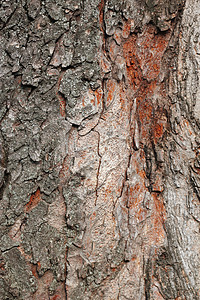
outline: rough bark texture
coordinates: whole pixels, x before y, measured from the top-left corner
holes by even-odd
[[[189,300],[200,299],[200,261],[199,257],[200,243],[199,229],[200,215],[200,133],[200,88],[199,84],[200,56],[200,0],[66,0],[2,0],[0,6],[1,91],[0,108],[0,178],[1,209],[0,214],[0,299],[64,300],[133,299],[160,300],[164,299]]]

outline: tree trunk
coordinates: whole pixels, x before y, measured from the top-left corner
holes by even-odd
[[[200,242],[199,230],[200,214],[200,133],[200,88],[199,84],[200,56],[199,30],[200,26],[200,0],[78,0],[2,0],[0,6],[1,49],[0,158],[1,231],[0,256],[0,299],[64,300],[115,299],[125,300],[200,299],[200,262],[199,258]]]

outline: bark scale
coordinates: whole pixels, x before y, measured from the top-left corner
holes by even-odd
[[[200,53],[199,31],[200,25],[200,4],[198,0],[123,0],[58,0],[4,0],[0,5],[1,50],[0,160],[1,229],[0,258],[0,296],[1,300],[12,299],[71,299],[121,299],[157,299],[199,299],[200,277],[199,251],[200,247],[199,227],[200,217],[200,156],[199,152],[200,140],[200,89],[199,85]]]

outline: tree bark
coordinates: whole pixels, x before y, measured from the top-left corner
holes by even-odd
[[[200,133],[200,88],[199,84],[200,56],[199,30],[200,26],[200,2],[196,0],[75,0],[2,0],[0,6],[1,89],[0,122],[0,193],[1,197],[0,226],[0,299],[69,300],[87,299],[124,300],[200,299],[200,262],[199,258],[200,242],[199,230],[200,214]]]

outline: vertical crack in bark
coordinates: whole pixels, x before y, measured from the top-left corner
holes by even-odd
[[[106,38],[105,27],[104,18],[105,4],[105,0],[101,0],[100,4],[99,5],[99,13],[100,29],[102,32],[102,37],[103,41],[102,48],[103,53],[106,53]],[[95,203],[95,207],[97,204],[98,197],[99,179],[99,172],[100,172],[102,156],[100,154],[100,138],[101,140],[100,133],[96,130],[95,129],[97,125],[98,127],[99,122],[100,121],[98,121],[96,126],[93,128],[94,132],[97,132],[98,136],[98,140],[97,151],[99,158],[99,163],[97,171],[97,176],[95,192],[96,196]],[[102,89],[103,93],[102,98],[102,109],[101,111],[99,120],[101,119],[104,112],[105,102],[105,95],[106,83],[105,74],[102,79]]]
[[[60,91],[59,92],[61,82],[63,77],[65,73],[65,70],[61,70],[61,71],[58,78],[57,84],[55,90],[56,88],[56,96],[59,102],[60,108],[60,113],[63,118],[66,118],[66,100]]]
[[[94,132],[97,132],[98,136],[98,140],[97,153],[99,158],[99,162],[97,171],[96,182],[95,192],[96,196],[95,201],[95,206],[97,206],[98,202],[98,193],[99,183],[99,179],[101,164],[102,156],[100,154],[100,133],[98,131],[94,130]]]

